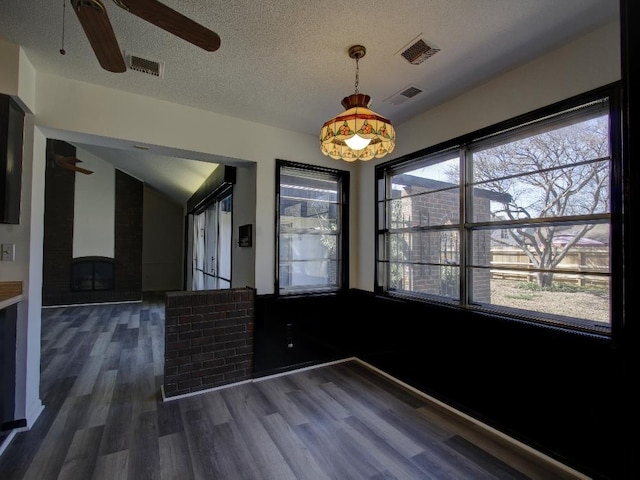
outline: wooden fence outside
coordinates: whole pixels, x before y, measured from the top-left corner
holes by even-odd
[[[570,270],[571,273],[563,274],[562,272],[554,274],[554,282],[570,284],[581,286],[608,286],[608,277],[596,275],[589,275],[595,272],[609,272],[609,248],[580,247],[575,249],[566,256],[556,268]],[[491,278],[500,279],[536,281],[536,273],[525,271],[529,268],[534,268],[525,253],[521,249],[513,248],[498,247],[491,250],[491,266],[500,268],[491,270]],[[511,271],[509,267],[515,268]],[[578,272],[577,276],[574,272]]]

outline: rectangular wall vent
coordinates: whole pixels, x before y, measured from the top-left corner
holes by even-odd
[[[400,51],[400,55],[413,65],[418,65],[434,55],[436,53],[440,51],[440,49],[429,45],[427,43],[423,38],[417,38],[406,47]]]
[[[128,61],[128,65],[129,69],[153,76],[162,78],[164,71],[164,64],[156,61],[143,58],[132,54],[127,55]]]
[[[423,92],[424,90],[414,85],[409,85],[385,100],[384,102],[393,105],[399,105],[410,99]]]

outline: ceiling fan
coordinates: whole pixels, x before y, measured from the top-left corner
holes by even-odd
[[[76,165],[81,162],[83,161],[73,156],[65,156],[58,154],[52,154],[53,161],[58,165],[63,168],[68,170],[85,174],[89,175],[95,172],[83,168]]]
[[[127,11],[194,45],[211,52],[216,51],[220,46],[220,38],[217,33],[212,31],[156,0],[113,0],[115,4]],[[124,59],[104,5],[101,0],[71,0],[71,4],[78,17],[79,21],[100,64],[107,71],[119,73],[127,71]]]

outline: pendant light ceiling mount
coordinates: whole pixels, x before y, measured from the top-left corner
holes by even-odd
[[[395,130],[389,120],[369,109],[371,96],[359,93],[359,60],[366,55],[366,48],[361,45],[353,45],[348,50],[348,56],[356,61],[355,93],[344,98],[341,102],[345,110],[342,114],[324,123],[320,133],[320,145],[322,153],[332,158],[350,161],[361,160],[365,161],[374,158],[380,158],[392,152],[395,146]]]
[[[355,60],[359,60],[360,59],[366,55],[366,49],[364,46],[360,45],[355,45],[350,47],[348,51],[349,57]]]

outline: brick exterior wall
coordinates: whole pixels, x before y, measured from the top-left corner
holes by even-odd
[[[458,223],[459,203],[459,195],[458,190],[437,192],[409,197],[411,226],[444,225]],[[443,233],[421,234],[415,233],[408,239],[409,251],[408,259],[412,262],[444,263],[448,260],[458,262],[459,258],[456,250],[459,244],[458,233]],[[441,270],[435,267],[426,267],[422,269],[414,267],[412,279],[406,279],[407,285],[412,285],[413,291],[435,293],[457,297],[459,289],[457,283],[449,284],[445,281],[445,270]],[[412,187],[406,192],[410,195],[430,192],[426,188],[418,187]]]
[[[114,290],[72,291],[71,284],[74,208],[75,173],[57,166],[47,159],[45,178],[45,200],[43,262],[43,306],[56,305],[109,302],[140,301],[142,297],[143,183],[121,171],[116,170],[115,183],[115,257]],[[47,144],[47,152],[54,152],[67,156],[75,156],[75,147],[63,141],[48,139]]]
[[[165,306],[165,341],[164,390],[165,398],[196,392],[252,378],[253,365],[255,289],[246,288],[237,289],[170,292],[166,293]]]
[[[412,186],[405,189],[401,198],[401,214],[404,221],[403,227],[455,224],[459,223],[459,206],[460,198],[458,190],[433,191],[420,186]],[[458,252],[460,242],[457,231],[426,234],[415,233],[406,235],[403,239],[406,243],[406,258],[413,263],[425,263],[444,264],[448,261],[459,262]],[[405,286],[411,285],[413,291],[439,294],[454,297],[459,296],[458,268],[453,266],[453,272],[448,272],[446,267],[427,267],[420,269],[414,265],[411,278],[405,273],[403,280]],[[482,230],[474,233],[473,238],[474,264],[489,265],[491,241],[491,230]],[[473,301],[490,302],[490,270],[476,269],[473,273]],[[488,221],[490,217],[490,200],[477,193],[474,197],[474,221]],[[454,272],[453,278],[449,275]]]
[[[472,246],[475,257],[472,261],[478,265],[491,265],[491,230],[475,231],[473,235]],[[472,273],[473,291],[473,296],[472,300],[476,302],[491,302],[491,271],[488,269],[474,269]],[[490,221],[491,217],[491,209],[490,200],[484,197],[475,188],[474,199],[474,209],[475,217],[473,221],[477,222]]]

